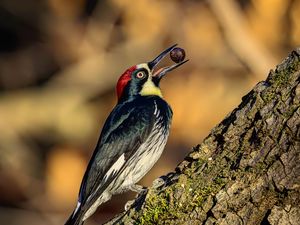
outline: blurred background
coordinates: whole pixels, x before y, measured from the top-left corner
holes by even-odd
[[[289,52],[300,44],[300,0],[212,0],[208,1],[184,0],[142,0],[138,1],[122,0],[29,0],[21,3],[17,0],[0,0],[0,7],[0,224],[21,225],[48,225],[63,224],[75,206],[79,186],[88,161],[93,151],[105,119],[116,103],[115,86],[117,79],[124,70],[132,65],[151,60],[161,51],[175,43],[184,48],[190,61],[166,77],[161,84],[165,98],[173,108],[174,114],[173,124],[167,148],[158,163],[140,183],[146,186],[150,185],[155,178],[172,171],[190,150],[194,146],[202,141],[212,128],[226,116],[240,102],[242,97],[258,82],[265,79],[269,70],[281,61]],[[115,197],[109,202],[101,206],[95,215],[87,221],[86,225],[101,224],[122,210],[126,202],[134,197],[134,193],[126,193]],[[166,59],[165,65],[172,63]]]

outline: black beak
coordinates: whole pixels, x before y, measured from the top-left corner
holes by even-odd
[[[170,47],[165,50],[155,58],[155,59],[148,63],[148,66],[151,71],[153,71],[155,68],[163,58],[169,54],[177,45],[176,43],[175,45],[174,45]],[[161,68],[154,73],[154,75],[152,72],[152,76],[160,79],[161,78],[167,73],[171,71],[180,66],[188,61],[189,60],[185,60],[185,61],[180,62],[170,66]]]

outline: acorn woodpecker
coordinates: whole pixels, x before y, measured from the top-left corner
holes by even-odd
[[[79,193],[77,205],[75,209],[67,221],[65,225],[80,225],[89,217],[94,213],[98,206],[109,200],[111,196],[125,191],[130,190],[139,192],[142,188],[136,184],[153,166],[162,154],[169,132],[170,124],[172,116],[172,111],[167,102],[163,100],[161,91],[159,85],[161,78],[167,73],[188,61],[186,60],[172,65],[172,66],[160,68],[154,73],[154,69],[163,58],[174,49],[176,44],[164,51],[151,62],[139,64],[131,67],[122,74],[117,82],[116,89],[118,100],[117,104],[110,114],[105,123],[94,152],[90,160],[82,181]]]

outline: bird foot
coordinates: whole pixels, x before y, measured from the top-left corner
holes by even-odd
[[[129,191],[130,190],[134,192],[137,192],[137,196],[136,199],[128,201],[125,205],[124,207],[125,211],[129,210],[132,206],[136,204],[136,206],[138,206],[140,201],[144,201],[146,194],[148,190],[147,188],[140,185],[134,184],[129,187]]]

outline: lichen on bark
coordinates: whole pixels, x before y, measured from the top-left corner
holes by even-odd
[[[178,166],[175,171],[165,176],[163,185],[157,188],[149,188],[148,192],[140,196],[129,210],[118,215],[106,224],[245,224],[297,224],[300,220],[300,98],[300,48],[290,54],[275,70],[271,70],[266,80],[258,83],[242,100],[239,106],[211,131],[207,138],[190,153]]]

